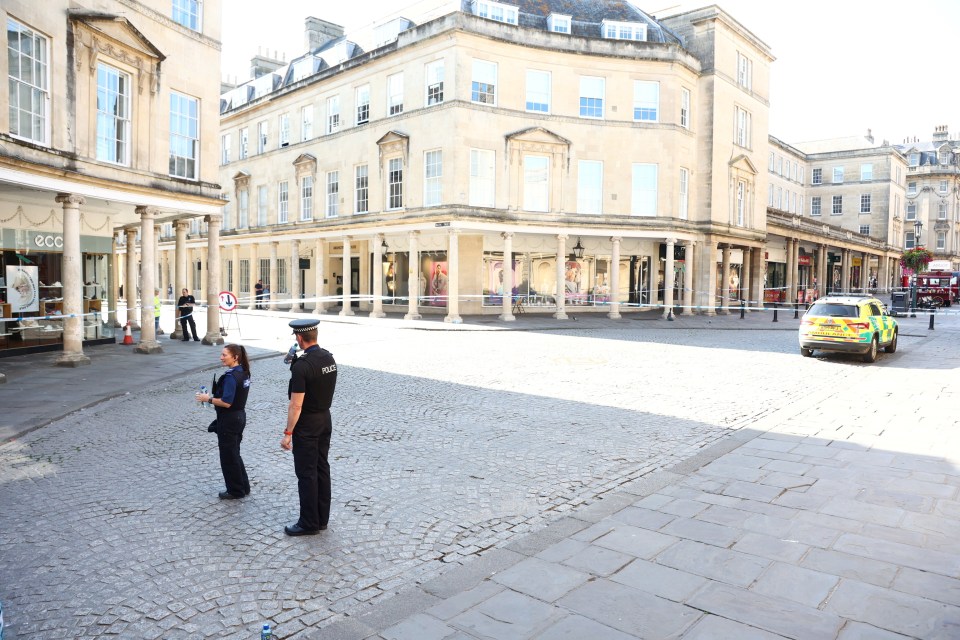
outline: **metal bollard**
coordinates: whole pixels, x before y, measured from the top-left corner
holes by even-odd
[[[935,316],[936,315],[932,312],[931,311],[929,318],[929,324],[928,329],[930,330],[934,330]]]
[[[773,311],[774,311],[772,323],[773,322],[775,323],[778,322],[778,318],[777,313],[778,313],[778,309],[775,307]]]
[[[744,301],[741,301],[740,310],[740,319],[744,319],[745,315],[745,306]]]
[[[799,305],[798,303],[794,303],[794,319],[798,319],[799,317]]]

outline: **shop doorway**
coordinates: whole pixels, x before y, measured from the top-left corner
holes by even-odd
[[[630,304],[641,305],[646,305],[650,304],[651,270],[650,266],[651,258],[648,256],[630,256],[629,290],[628,300]]]
[[[360,304],[359,300],[360,288],[360,261],[359,257],[350,257],[350,273],[343,273],[343,269],[336,275],[335,293],[337,300],[336,306],[342,307],[342,296],[344,292],[344,287],[349,287],[350,303],[351,308],[359,308]]]

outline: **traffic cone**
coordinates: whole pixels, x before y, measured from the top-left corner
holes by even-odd
[[[124,328],[124,336],[123,340],[121,344],[126,345],[133,345],[134,343],[132,335],[131,325],[128,320]]]

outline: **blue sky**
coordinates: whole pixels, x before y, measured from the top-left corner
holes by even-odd
[[[910,136],[929,141],[935,125],[948,125],[954,139],[960,137],[960,81],[955,76],[960,50],[953,33],[960,24],[960,2],[953,0],[794,0],[789,2],[764,0],[719,0],[715,2],[771,47],[776,60],[772,69],[770,134],[790,143],[833,137],[864,135],[869,127],[878,143],[885,138],[897,145]],[[274,0],[280,10],[264,15],[261,0],[224,0],[223,37],[223,73],[246,79],[250,60],[258,49],[281,52],[288,59],[303,52],[303,20],[310,15],[345,26],[348,32],[362,29],[402,11],[410,2],[399,0],[354,0],[334,3],[327,0]],[[635,0],[637,7],[660,17],[712,4],[708,1],[662,0],[656,2]],[[440,0],[422,0],[416,4],[437,4]]]

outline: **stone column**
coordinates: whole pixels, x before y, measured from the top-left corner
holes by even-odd
[[[375,236],[371,247],[373,262],[373,301],[372,310],[368,316],[372,318],[382,318],[386,316],[383,310],[383,257],[382,248],[384,244],[384,234],[377,234]]]
[[[161,225],[155,223],[154,228],[154,259],[156,267],[154,271],[155,277],[155,289],[160,289],[160,298],[163,299],[165,295],[165,290],[163,286],[164,281],[162,256],[160,250],[160,238],[162,231]],[[151,289],[151,294],[154,293]],[[151,301],[153,296],[151,295]]]
[[[351,242],[351,236],[343,236],[343,244],[342,291],[342,299],[340,316],[353,316],[354,313],[351,307]]]
[[[126,300],[126,320],[130,325],[132,330],[140,330],[139,323],[137,316],[137,270],[136,247],[136,228],[126,228],[125,231],[127,236],[126,273],[126,281],[124,287],[124,296]]]
[[[730,268],[731,249],[729,244],[724,244],[722,248],[722,280],[720,288],[721,292],[721,296],[720,313],[724,315],[729,314],[729,308],[730,298],[729,294]]]
[[[209,294],[209,276],[205,278],[203,276],[203,265],[206,265],[208,274],[212,266],[208,263],[210,259],[208,250],[210,233],[208,229],[208,246],[206,247],[201,246],[199,252],[201,269],[200,288],[197,298],[200,300],[206,300]],[[219,228],[216,232],[219,233]]]
[[[851,257],[851,251],[848,249],[842,249],[842,256],[841,281],[841,291],[844,293],[849,293],[850,289],[850,277],[851,271],[850,267]]]
[[[785,246],[786,254],[785,302],[789,305],[793,304],[796,299],[796,282],[797,268],[795,251],[794,246],[794,239],[787,237]]]
[[[565,309],[565,262],[566,258],[565,247],[565,242],[568,236],[560,233],[557,237],[556,272],[556,312],[552,315],[557,319],[568,319]]]
[[[106,323],[110,326],[116,328],[121,326],[117,319],[117,306],[118,302],[117,287],[119,282],[120,268],[120,262],[117,250],[118,245],[116,236],[114,234],[112,244],[112,253],[107,258],[110,269],[108,276],[108,310]]]
[[[621,243],[622,238],[618,235],[610,238],[612,245],[611,252],[610,275],[609,287],[610,295],[610,310],[607,315],[610,319],[617,319],[621,318],[620,310],[619,291],[620,286],[619,277],[619,270]]]
[[[290,292],[291,298],[291,312],[299,312],[301,309],[300,304],[300,274],[299,261],[300,257],[299,248],[299,240],[293,239],[290,244],[291,254],[290,252],[291,260],[290,275],[291,283]]]
[[[418,240],[419,232],[412,231],[408,233],[409,243],[408,284],[408,292],[409,298],[408,311],[404,316],[404,320],[416,320],[421,318],[418,309],[420,292],[419,287],[419,280],[420,274]]]
[[[715,316],[717,307],[715,298],[716,284],[716,255],[717,245],[712,236],[707,236],[703,242],[696,244],[700,251],[696,266],[698,275],[697,281],[701,283],[698,293],[701,300],[702,315]]]
[[[174,331],[169,335],[172,340],[182,339],[183,337],[178,317],[179,312],[176,306],[177,301],[181,295],[184,288],[189,290],[188,281],[188,251],[186,247],[186,237],[189,226],[189,222],[185,220],[176,220],[175,225],[175,242],[173,291],[174,315]]]
[[[63,352],[55,361],[58,366],[74,367],[90,364],[90,359],[84,355],[82,346],[84,322],[83,311],[83,286],[81,265],[82,259],[80,248],[80,206],[86,202],[83,197],[70,194],[58,194],[55,201],[62,204],[63,218],[62,286],[61,291],[63,304],[62,309],[63,318],[62,322]]]
[[[827,255],[827,248],[825,244],[820,244],[817,250],[817,261],[816,276],[817,280],[816,289],[816,293],[817,297],[822,297],[826,292],[826,277]]]
[[[266,308],[272,310],[276,310],[277,291],[278,285],[278,255],[279,241],[270,241],[269,266],[269,288],[270,292],[269,296],[265,301]]]
[[[253,243],[249,245],[250,300],[248,304],[248,310],[256,310],[258,302],[256,295],[255,283],[262,278],[260,272],[258,243]]]
[[[206,299],[206,305],[207,331],[201,342],[208,345],[220,345],[225,343],[220,328],[219,305],[219,292],[221,288],[221,262],[219,244],[219,235],[222,223],[223,214],[212,214],[205,217],[208,224],[207,251],[207,275],[205,286],[207,292]]]
[[[890,261],[889,257],[881,255],[879,259],[879,270],[878,285],[881,291],[886,292],[889,290],[890,284]]]
[[[444,322],[458,324],[463,323],[459,313],[459,230],[450,228],[448,236],[448,250],[447,259],[448,266],[447,301],[446,299],[448,312],[444,319]]]
[[[317,299],[314,308],[314,313],[319,314],[325,313],[326,307],[326,302],[322,299],[326,296],[325,275],[325,265],[326,261],[325,248],[325,241],[322,237],[315,240],[315,295]]]
[[[684,281],[683,306],[682,315],[686,316],[690,316],[694,315],[693,302],[694,274],[694,270],[695,266],[694,262],[695,242],[689,241],[684,244]]]
[[[672,238],[667,238],[666,242],[664,274],[664,303],[663,318],[672,319],[673,315],[675,276],[674,267],[674,249],[676,240]],[[725,249],[725,257],[727,254]]]
[[[154,303],[155,277],[157,272],[155,255],[156,243],[154,236],[155,227],[154,220],[158,212],[157,208],[145,206],[136,206],[136,212],[141,218],[141,318],[140,340],[133,351],[138,353],[149,354],[161,353],[162,349],[156,338],[156,333],[154,325]]]
[[[752,279],[751,286],[751,298],[754,302],[755,308],[760,309],[764,308],[763,274],[764,272],[764,247],[751,248]]]
[[[862,292],[866,292],[868,288],[869,278],[869,257],[868,253],[864,251],[865,252],[861,252],[860,288]]]
[[[515,321],[515,317],[512,313],[512,291],[514,284],[513,263],[512,258],[513,250],[512,245],[513,233],[505,232],[501,234],[504,240],[502,296],[502,311],[499,317],[502,321],[510,322]]]
[[[751,276],[754,266],[752,263],[752,255],[749,247],[741,247],[741,270],[739,282],[739,294],[740,304],[745,307],[751,306],[750,286],[751,280]]]
[[[158,248],[159,280],[158,288],[159,288],[161,292],[160,297],[162,301],[167,299],[167,286],[169,282],[168,269],[168,251],[160,251]]]

